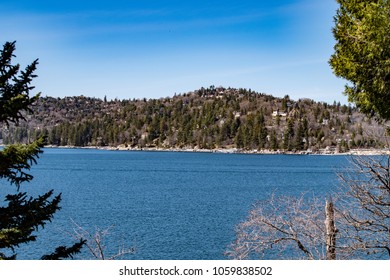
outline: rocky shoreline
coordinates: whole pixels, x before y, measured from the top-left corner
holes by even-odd
[[[307,151],[301,151],[293,152],[295,151],[271,150],[248,150],[233,148],[200,149],[194,148],[171,148],[149,147],[131,147],[123,145],[115,146],[86,146],[82,147],[72,146],[57,146],[49,145],[44,148],[56,148],[79,149],[95,149],[99,150],[122,151],[147,151],[170,152],[188,152],[211,153],[238,154],[281,155],[279,154],[294,155],[368,155],[366,156],[375,155],[390,155],[390,149],[352,149],[345,152],[340,152],[334,147],[328,147],[324,149],[320,149],[317,151],[305,150]]]

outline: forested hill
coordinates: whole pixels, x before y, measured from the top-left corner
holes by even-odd
[[[48,135],[48,145],[69,146],[119,146],[133,148],[149,147],[203,149],[234,148],[248,150],[318,151],[327,147],[339,151],[345,151],[351,148],[364,147],[380,148],[382,145],[376,136],[382,128],[353,108],[345,105],[320,103],[308,99],[292,100],[287,96],[280,98],[254,92],[250,90],[225,88],[212,86],[170,98],[131,100],[113,100],[109,101],[81,96],[60,98],[42,97],[32,108],[34,113],[27,115],[27,121],[16,127],[3,128],[0,135],[0,143],[27,142],[43,134]]]

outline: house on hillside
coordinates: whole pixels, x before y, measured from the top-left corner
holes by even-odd
[[[279,116],[280,117],[287,117],[287,113],[283,111],[279,111],[279,109],[274,111],[273,110],[272,116],[275,117]]]

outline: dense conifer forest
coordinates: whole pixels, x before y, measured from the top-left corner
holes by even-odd
[[[60,146],[107,146],[127,148],[230,149],[266,151],[289,151],[294,152],[303,151],[316,152],[323,149],[341,152],[354,148],[382,148],[384,143],[381,139],[383,127],[359,112],[356,108],[338,103],[329,104],[308,99],[292,100],[286,95],[283,99],[245,89],[237,89],[212,86],[187,93],[158,99],[109,100],[80,96],[60,98],[42,97],[32,106],[33,113],[27,114],[27,121],[17,126],[3,127],[0,136],[0,143],[7,144],[18,142],[29,142],[42,135],[47,135],[47,145]]]

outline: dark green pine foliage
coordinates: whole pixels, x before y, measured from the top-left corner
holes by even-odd
[[[18,193],[5,196],[4,203],[0,204],[0,259],[16,259],[17,255],[16,250],[21,244],[35,241],[37,237],[34,233],[51,221],[55,212],[60,209],[61,194],[53,197],[53,190],[46,193],[35,198],[28,196],[26,192],[20,192],[21,185],[32,180],[33,176],[27,173],[31,166],[36,163],[45,141],[45,136],[40,138],[28,144],[17,144],[9,145],[0,152],[0,179],[8,181],[16,187]],[[38,99],[39,95],[29,96],[34,87],[30,85],[32,80],[37,76],[33,74],[39,61],[36,60],[23,71],[19,71],[20,65],[11,65],[16,42],[6,42],[0,53],[0,124],[5,124],[8,128],[10,124],[18,125],[20,120],[25,120],[23,113],[31,111],[30,106]],[[68,258],[79,252],[85,241],[81,240],[70,247],[61,246],[57,248],[53,254],[49,254],[42,257],[44,259],[59,259]]]
[[[41,97],[32,105],[33,113],[27,113],[28,122],[22,120],[17,127],[11,123],[7,129],[0,130],[0,140],[5,144],[24,143],[43,135],[48,135],[47,144],[63,146],[109,146],[127,148],[188,148],[201,149],[238,148],[242,150],[278,150],[298,152],[307,150],[315,152],[328,147],[335,149],[343,139],[349,147],[366,148],[382,148],[385,139],[376,139],[361,132],[368,126],[375,136],[383,130],[375,120],[369,118],[350,106],[334,104],[319,103],[309,99],[291,100],[287,96],[282,99],[244,89],[222,88],[209,87],[184,94],[175,95],[173,98],[120,100],[105,101],[95,98],[77,96],[61,98]]]
[[[284,130],[283,143],[283,149],[289,151],[291,151],[293,148],[293,138],[295,134],[294,131],[294,120],[290,118],[287,121],[287,125],[285,131]]]
[[[334,49],[335,50],[329,62],[336,76],[346,79],[349,83],[345,87],[345,93],[348,97],[350,102],[354,102],[361,111],[369,115],[375,115],[384,120],[390,120],[390,18],[390,0],[365,0],[363,1],[337,0],[339,7],[336,14],[333,32],[336,42]]]
[[[304,149],[304,141],[303,143],[304,135],[304,130],[303,125],[301,121],[299,121],[298,124],[298,126],[295,133],[295,139],[294,148],[299,151]]]
[[[257,114],[256,121],[257,119],[256,123],[258,127],[257,132],[258,130],[257,138],[258,136],[258,145],[259,149],[262,149],[267,147],[267,139],[268,131],[266,127],[264,115],[262,110]]]

